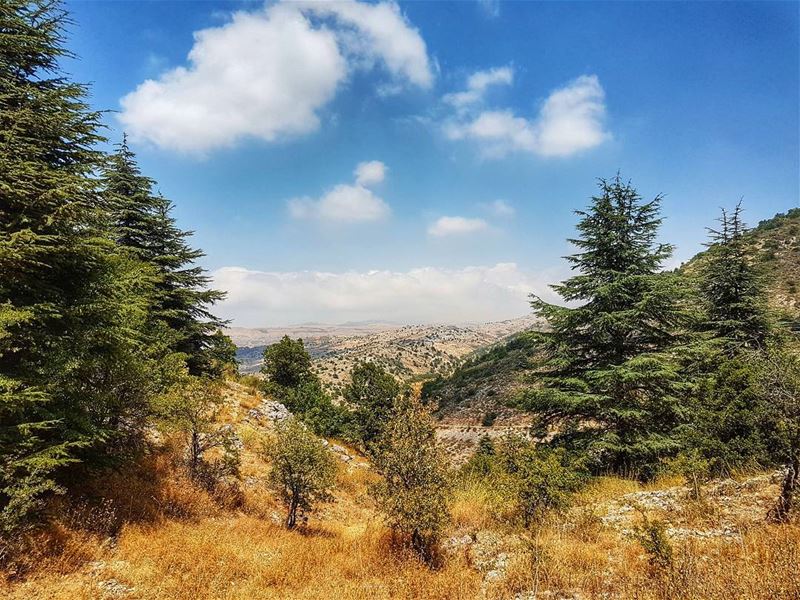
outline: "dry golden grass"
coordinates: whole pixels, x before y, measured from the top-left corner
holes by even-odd
[[[29,540],[28,552],[6,568],[0,586],[9,600],[79,600],[121,598],[132,600],[264,600],[471,599],[502,600],[548,592],[551,598],[666,600],[682,598],[701,600],[800,600],[800,580],[795,573],[800,562],[800,526],[770,526],[755,512],[749,522],[737,523],[742,536],[672,541],[675,557],[669,568],[653,568],[641,544],[621,530],[628,524],[605,525],[600,517],[609,503],[635,491],[648,491],[681,483],[675,480],[647,485],[612,477],[598,478],[579,494],[574,510],[526,532],[513,526],[499,493],[479,480],[459,481],[452,499],[452,525],[446,537],[459,541],[447,551],[441,568],[432,570],[395,546],[367,492],[377,477],[370,469],[340,465],[335,502],[321,506],[304,531],[287,531],[280,526],[283,510],[271,493],[254,479],[264,475],[267,466],[257,455],[258,432],[245,436],[243,504],[235,505],[196,487],[181,474],[170,448],[121,473],[82,485],[82,500],[54,504],[55,524]],[[712,495],[700,502],[688,502],[668,516],[684,527],[715,528],[731,516],[719,502],[731,500]],[[745,492],[755,499],[775,495],[775,488],[762,486]]]

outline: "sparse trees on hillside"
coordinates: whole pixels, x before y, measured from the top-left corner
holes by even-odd
[[[687,317],[682,305],[682,287],[674,275],[659,272],[664,261],[671,255],[672,246],[656,241],[660,224],[660,196],[645,203],[635,189],[618,176],[599,182],[600,191],[586,211],[578,211],[580,237],[570,240],[580,251],[567,258],[577,274],[552,288],[571,306],[550,304],[535,296],[531,304],[536,313],[545,319],[550,329],[540,337],[546,358],[539,366],[538,383],[526,395],[522,404],[540,415],[544,425],[558,423],[556,442],[587,451],[594,459],[594,467],[651,477],[659,458],[677,450],[676,429],[681,420],[682,383],[674,350]]]
[[[389,526],[426,561],[434,561],[441,532],[449,520],[448,504],[450,481],[446,457],[436,438],[434,422],[428,411],[414,397],[403,397],[398,400],[392,415],[381,436],[375,456],[375,465],[383,479],[373,490],[377,503],[386,516]]]
[[[285,524],[287,528],[292,529],[300,522],[306,520],[308,514],[319,502],[329,502],[336,475],[336,463],[330,452],[317,437],[295,418],[290,418],[276,425],[275,435],[264,444],[263,455],[270,463],[269,484],[279,495],[287,510]]]

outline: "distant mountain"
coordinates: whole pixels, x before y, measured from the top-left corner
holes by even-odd
[[[284,335],[302,338],[314,361],[314,367],[324,382],[332,391],[337,392],[348,380],[351,369],[357,362],[366,360],[378,363],[402,381],[451,373],[464,358],[479,348],[490,346],[507,337],[537,325],[538,321],[532,317],[522,317],[505,321],[458,325],[409,325],[401,326],[384,323],[360,323],[335,326],[304,326],[254,329],[232,328],[227,331],[238,347],[238,355],[242,372],[256,372],[259,368],[264,347],[279,340]]]

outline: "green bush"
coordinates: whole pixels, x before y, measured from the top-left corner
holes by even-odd
[[[330,501],[336,475],[336,463],[330,452],[317,437],[295,418],[289,418],[276,426],[275,434],[266,441],[262,449],[262,454],[271,464],[268,482],[271,488],[277,492],[287,511],[285,526],[290,529],[296,527],[298,520],[303,523],[307,522],[308,515],[317,503]]]
[[[400,398],[397,403],[391,419],[387,425],[377,447],[375,464],[383,479],[373,488],[372,492],[391,529],[425,561],[435,563],[440,535],[449,520],[448,503],[451,479],[445,454],[436,438],[434,423],[428,411],[415,398]]]

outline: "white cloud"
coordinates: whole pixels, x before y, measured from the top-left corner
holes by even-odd
[[[478,0],[478,5],[487,16],[491,18],[497,18],[500,14],[500,0]]]
[[[499,199],[483,205],[490,213],[497,217],[510,217],[516,214],[515,208],[505,201],[500,199]]]
[[[482,101],[488,88],[494,85],[511,85],[513,82],[513,69],[510,67],[499,67],[488,70],[476,72],[469,77],[467,83],[467,89],[464,91],[448,94],[443,97],[443,101],[459,109],[462,109]]]
[[[553,298],[542,278],[523,272],[515,263],[500,263],[493,266],[479,266],[460,269],[418,268],[403,272],[380,270],[361,272],[330,273],[313,271],[287,272],[266,272],[237,267],[223,267],[213,274],[215,288],[228,291],[227,298],[217,307],[221,317],[233,319],[235,324],[241,326],[283,325],[310,321],[336,323],[357,320],[379,319],[405,323],[485,321],[517,317],[529,312],[528,294],[534,292]]]
[[[158,78],[146,80],[121,100],[122,111],[118,119],[133,137],[151,142],[162,148],[195,153],[204,153],[219,147],[229,147],[248,137],[269,141],[309,133],[319,128],[321,111],[335,96],[337,91],[353,71],[383,66],[390,76],[407,84],[430,87],[433,77],[424,42],[416,29],[412,28],[394,3],[364,4],[352,0],[338,3],[276,3],[254,12],[236,12],[228,23],[196,32],[187,64],[162,73]]]
[[[366,188],[358,185],[338,185],[317,200],[305,197],[292,199],[288,201],[289,214],[294,218],[301,219],[314,219],[334,223],[358,223],[383,220],[389,216],[391,211],[385,201]]]
[[[429,235],[436,237],[444,237],[454,235],[466,235],[482,231],[488,229],[488,224],[483,219],[475,218],[467,218],[459,216],[443,216],[433,223],[428,229]]]
[[[610,137],[604,126],[605,116],[605,93],[596,75],[584,75],[572,81],[565,86],[552,92],[544,102],[537,116],[532,119],[519,116],[510,110],[487,110],[466,116],[462,115],[445,123],[443,133],[452,140],[470,140],[478,143],[483,154],[488,157],[501,157],[513,152],[527,152],[542,156],[568,156],[597,146]]]
[[[433,82],[433,75],[425,43],[417,30],[410,25],[395,2],[383,2],[376,4],[363,3],[352,0],[341,0],[334,2],[321,2],[317,1],[303,2],[299,4],[303,9],[323,17],[332,17],[340,24],[355,29],[357,35],[351,35],[341,32],[340,36],[351,54],[362,59],[381,61],[392,74],[422,88],[429,88]]]
[[[380,183],[384,180],[386,172],[386,165],[380,161],[367,161],[359,164],[354,172],[357,184],[363,186],[368,186]]]
[[[338,184],[318,199],[306,197],[294,198],[286,202],[290,216],[297,219],[308,219],[331,223],[349,224],[384,220],[392,213],[386,202],[371,191],[368,186],[382,182],[385,176],[386,168],[381,161],[369,161],[358,164],[354,172],[355,184]]]

